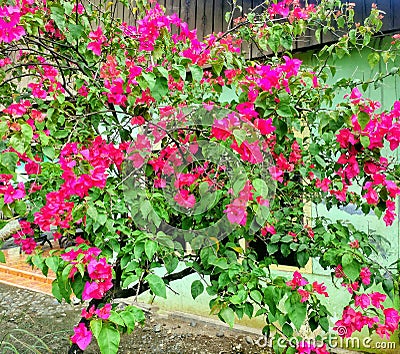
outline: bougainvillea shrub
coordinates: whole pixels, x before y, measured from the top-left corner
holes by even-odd
[[[134,8],[122,1],[121,5],[136,18],[129,24],[114,16],[116,5],[86,2],[21,0],[0,5],[0,170],[0,207],[7,221],[18,217],[21,229],[13,235],[14,241],[28,256],[27,261],[47,274],[50,269],[56,274],[52,292],[57,299],[69,302],[72,296],[87,302],[80,322],[71,332],[71,353],[83,352],[92,340],[97,340],[102,353],[117,353],[121,333],[129,333],[146,318],[137,307],[117,308],[114,300],[147,292],[165,298],[174,281],[195,273],[200,276],[190,286],[193,299],[205,291],[210,295],[210,312],[233,327],[236,318],[261,316],[265,321],[264,334],[271,339],[275,352],[326,353],[330,348],[302,342],[295,348],[291,344],[302,326],[321,333],[329,332],[330,323],[339,336],[348,337],[364,328],[387,339],[398,329],[399,261],[386,268],[374,262],[376,250],[370,234],[357,229],[350,223],[336,222],[305,212],[305,205],[324,202],[328,208],[352,205],[366,214],[373,212],[389,226],[396,221],[395,202],[400,192],[398,163],[393,157],[400,141],[400,101],[395,102],[387,109],[367,97],[364,91],[388,77],[397,77],[399,70],[395,65],[400,44],[398,36],[366,57],[371,67],[383,62],[385,70],[365,81],[348,78],[336,80],[334,61],[370,45],[371,38],[380,31],[382,13],[374,5],[364,23],[354,23],[354,5],[322,0],[316,5],[300,5],[298,1],[270,1],[240,19],[227,14],[229,29],[224,33],[214,33],[202,38],[175,14],[169,15],[154,1],[137,1]],[[344,286],[352,296],[340,319],[334,322],[323,300],[330,296],[324,283],[310,282],[298,270],[285,278],[270,271],[270,266],[284,261],[302,269],[311,258],[332,275],[331,280],[338,287]],[[293,55],[295,43],[311,33],[317,37],[326,32],[334,33],[336,42],[321,47],[312,68]],[[43,231],[50,231],[63,247],[46,255],[35,242]],[[260,53],[260,59],[249,59],[246,50],[251,43]],[[287,340],[287,347],[277,345]]]

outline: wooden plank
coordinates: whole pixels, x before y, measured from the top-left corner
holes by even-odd
[[[214,9],[213,18],[213,32],[217,33],[222,31],[223,22],[223,2],[226,0],[213,0],[213,11]],[[211,2],[210,0],[210,4],[211,6]]]
[[[178,2],[180,6],[179,0],[166,0],[165,4],[166,14],[168,15],[177,14],[179,17],[179,6],[174,6],[174,2],[176,3]],[[174,26],[171,26],[172,30],[172,33],[178,33],[178,29]]]
[[[192,29],[196,28],[196,4],[197,0],[182,0],[181,3],[181,16],[180,16],[184,21],[188,23],[190,29]]]
[[[227,29],[228,24],[225,18],[226,13],[232,11],[232,6],[230,2],[230,0],[224,0],[222,3],[222,32],[225,32]]]
[[[249,13],[251,8],[252,8],[252,1],[250,0],[243,0],[242,4],[243,10],[242,12],[243,14],[244,15]],[[245,53],[247,59],[251,59],[251,47],[248,42],[244,42],[241,49],[243,53]]]
[[[213,14],[214,12],[213,1],[207,0],[201,0],[205,3],[203,4],[204,12],[204,16],[202,20],[202,23],[203,37],[213,32]]]
[[[206,22],[205,19],[206,1],[202,0],[197,0],[196,9],[196,26],[198,38],[201,39],[207,34],[206,31],[206,25],[205,27]]]
[[[256,46],[252,44],[251,47],[251,58],[255,58],[260,57],[264,55]],[[258,6],[262,4],[265,1],[261,0],[253,0],[252,3],[252,7],[253,9]]]
[[[400,32],[400,2],[397,0],[393,0],[392,3],[392,10],[391,10],[393,14],[393,24],[391,25],[394,27],[392,28],[397,30],[397,32]]]

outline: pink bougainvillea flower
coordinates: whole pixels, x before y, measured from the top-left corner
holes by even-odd
[[[297,291],[300,295],[301,297],[300,302],[305,302],[309,299],[310,293],[307,291],[303,289],[298,289]]]
[[[245,119],[250,120],[253,118],[257,118],[258,117],[258,113],[255,109],[254,104],[250,102],[245,102],[237,105],[236,110],[240,113],[241,117]]]
[[[365,267],[361,269],[360,274],[361,279],[363,284],[368,285],[369,285],[371,281],[370,276],[371,278],[371,273],[369,269],[370,268]]]
[[[92,333],[91,331],[87,329],[86,325],[83,323],[79,323],[79,325],[75,327],[74,328],[74,335],[70,338],[72,343],[74,343],[78,345],[78,346],[81,350],[85,350],[89,345],[92,339]]]
[[[371,187],[372,188],[368,188],[367,192],[364,196],[368,204],[372,205],[376,205],[377,204],[379,200],[379,196],[376,190],[375,190]]]
[[[377,308],[383,308],[383,306],[381,303],[386,300],[386,295],[378,292],[374,292],[370,294],[369,293],[369,298],[370,296],[372,306],[376,307]]]
[[[340,285],[346,288],[347,288],[348,292],[351,294],[352,294],[359,289],[360,286],[358,282],[355,282],[351,283],[343,283]]]
[[[86,310],[84,307],[81,312],[81,317],[86,318],[84,319],[88,319],[92,318],[95,313],[95,306],[93,305],[88,309],[90,310]]]
[[[22,182],[18,183],[18,188],[16,189],[11,185],[8,186],[4,193],[4,203],[6,204],[10,204],[17,200],[24,198],[26,194],[24,185]]]
[[[289,8],[286,4],[286,1],[281,1],[277,3],[272,3],[268,9],[268,11],[272,19],[275,15],[279,15],[283,17],[287,17],[289,14],[290,9]]]
[[[383,219],[385,223],[387,227],[388,226],[392,225],[392,224],[395,219],[396,214],[394,213],[395,207],[395,203],[392,201],[391,200],[387,200],[386,203],[386,210]]]
[[[366,294],[361,294],[360,296],[356,295],[354,299],[355,300],[355,304],[356,306],[360,306],[363,309],[365,309],[370,306],[371,302],[371,301],[370,297]]]
[[[239,147],[235,139],[234,141],[231,145],[231,148],[240,154],[240,156],[243,161],[247,161],[253,164],[258,164],[263,162],[263,157],[258,141],[254,141],[253,143],[250,143],[246,140],[243,141]]]
[[[133,125],[143,125],[145,123],[145,119],[141,116],[136,116],[132,118],[130,122]]]
[[[309,283],[308,282],[304,277],[303,279],[302,275],[297,271],[296,270],[293,274],[293,279],[290,281],[286,282],[286,285],[290,286],[293,291],[296,287],[298,287],[303,286]]]
[[[101,52],[102,46],[106,44],[107,40],[107,39],[103,34],[103,32],[100,26],[94,31],[89,33],[89,37],[92,41],[87,46],[88,49],[98,56],[100,56]]]
[[[25,170],[28,175],[36,174],[40,174],[41,172],[41,166],[36,162],[32,160],[25,164]]]
[[[96,282],[98,281],[88,282],[86,282],[82,294],[82,300],[87,301],[85,300],[98,299],[102,299],[104,295],[108,290],[112,288],[113,284],[112,283],[112,279],[106,279],[108,280]]]
[[[112,267],[111,265],[107,263],[106,258],[102,258],[97,261],[96,259],[92,259],[89,263],[87,267],[88,273],[90,278],[94,280],[103,279],[107,279],[112,277]]]
[[[187,208],[192,208],[195,206],[196,202],[195,196],[185,189],[180,189],[176,195],[174,196],[174,200],[181,206]]]
[[[324,297],[328,297],[329,296],[327,292],[326,291],[326,287],[323,283],[319,283],[315,281],[312,284],[313,289],[316,293],[326,296]]]
[[[298,59],[294,58],[295,59],[290,58],[287,56],[283,56],[284,61],[285,59],[285,64],[281,66],[281,69],[285,72],[286,76],[287,80],[288,79],[293,76],[297,76],[299,70],[302,63],[302,61]]]
[[[383,324],[378,324],[376,329],[375,332],[382,338],[386,337],[387,340],[390,340],[391,332],[387,326]]]
[[[242,225],[242,226],[246,225],[247,217],[247,213],[246,209],[247,205],[247,202],[242,200],[243,199],[237,198],[239,199],[235,199],[232,203],[227,205],[225,210],[224,211],[227,215],[227,217],[230,223],[235,224]]]
[[[342,319],[337,321],[335,324],[334,330],[338,331],[338,335],[342,337],[349,338],[356,331],[361,331],[364,326],[369,326],[367,327],[372,328],[374,324],[379,322],[379,318],[377,316],[373,317],[364,316],[361,312],[355,310],[348,305],[343,311],[342,315]]]
[[[360,247],[359,242],[357,239],[349,243],[349,246],[352,248],[356,249]]]
[[[337,136],[337,140],[341,148],[347,148],[349,144],[354,145],[358,142],[358,141],[349,129],[345,128],[345,129],[340,130],[338,135]]]
[[[4,42],[9,43],[13,41],[18,40],[26,34],[25,30],[20,24],[19,26],[21,14],[19,6],[2,6],[0,9],[0,43]]]
[[[272,125],[272,120],[271,118],[267,119],[258,119],[258,118],[254,120],[254,124],[258,130],[259,130],[262,135],[268,135],[273,133],[276,129],[276,127]]]
[[[105,320],[109,318],[111,313],[111,309],[112,307],[110,303],[106,303],[102,308],[96,310],[95,312],[98,317]]]
[[[197,180],[198,176],[198,175],[190,173],[178,173],[177,176],[176,181],[175,179],[174,186],[177,188],[181,188],[184,186],[189,186],[189,187]]]
[[[32,254],[34,250],[36,247],[36,243],[34,239],[35,238],[29,237],[28,238],[22,239],[20,245],[21,245],[21,249],[24,253],[28,254]]]
[[[358,104],[360,101],[362,97],[362,95],[358,88],[356,86],[354,89],[353,87],[351,94],[350,93],[350,98],[353,104]]]
[[[276,231],[274,226],[272,225],[267,224],[264,228],[261,229],[261,232],[262,236],[266,236],[268,233],[272,235],[276,234]]]
[[[385,324],[391,332],[393,332],[398,329],[400,318],[399,312],[396,309],[392,308],[388,308],[383,310],[385,317]]]

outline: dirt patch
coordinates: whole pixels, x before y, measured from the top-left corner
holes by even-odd
[[[80,320],[81,305],[74,306],[66,304],[60,304],[53,298],[49,296],[0,284],[0,354],[17,353],[67,353],[70,344],[69,337],[72,333],[72,328]],[[199,353],[204,354],[223,354],[234,353],[253,354],[269,353],[256,344],[257,336],[250,333],[241,332],[196,319],[185,318],[179,315],[159,313],[149,309],[146,313],[146,324],[142,327],[137,327],[133,333],[122,336],[119,353],[128,354],[148,354],[152,353],[173,354]],[[99,347],[93,342],[84,353],[99,354]]]

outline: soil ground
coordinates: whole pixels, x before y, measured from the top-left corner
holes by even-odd
[[[59,304],[55,299],[50,296],[0,284],[0,354],[17,353],[34,353],[38,354],[55,353],[59,354],[67,353],[70,344],[69,337],[73,332],[72,328],[79,321],[82,305]],[[137,327],[133,333],[122,336],[119,353],[126,354],[198,354],[240,354],[253,354],[270,353],[261,348],[257,343],[258,336],[252,334],[233,330],[207,322],[183,317],[172,314],[163,314],[150,309],[146,313],[147,318],[146,323],[143,327]],[[90,354],[100,354],[99,348],[93,341],[84,353]]]

